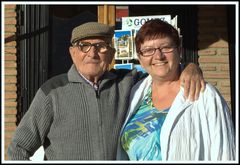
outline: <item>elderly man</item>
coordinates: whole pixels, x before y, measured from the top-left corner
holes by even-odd
[[[107,70],[114,56],[115,50],[111,45],[112,38],[114,33],[113,27],[95,22],[89,22],[74,28],[72,32],[71,43],[69,50],[74,64],[67,73],[54,77],[43,84],[36,94],[28,111],[24,116],[18,126],[8,150],[9,159],[14,160],[28,160],[41,145],[44,147],[45,155],[45,160],[112,160],[116,159],[117,142],[121,126],[122,126],[129,103],[129,95],[132,87],[142,76],[135,70],[130,71],[126,70]],[[190,82],[196,79],[190,92],[191,97],[194,99],[195,95],[195,90],[198,96],[203,80],[200,70],[195,64],[188,67],[188,71],[185,77],[193,77],[187,81]],[[187,89],[190,86],[188,82]]]

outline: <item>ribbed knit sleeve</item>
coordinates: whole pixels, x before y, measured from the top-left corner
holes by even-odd
[[[22,119],[17,128],[12,140],[11,144],[9,145],[8,152],[8,158],[11,160],[29,160],[29,156],[30,158],[34,153],[44,142],[46,135],[49,131],[53,116],[53,114],[51,106],[52,106],[50,101],[46,95],[45,95],[41,89],[39,89],[34,98],[31,104],[29,109]]]
[[[126,71],[106,72],[102,80],[99,85],[99,89],[96,90],[80,76],[75,67],[71,67],[70,71],[66,74],[60,75],[51,79],[42,85],[38,91],[29,109],[21,121],[17,129],[9,148],[9,159],[16,160],[20,160],[29,159],[38,148],[42,145],[44,149],[45,160],[114,160],[116,157],[117,142],[120,129],[124,120],[128,105],[131,88],[137,80],[138,75],[136,71]]]

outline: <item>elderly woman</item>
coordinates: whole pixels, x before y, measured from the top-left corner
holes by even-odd
[[[179,77],[181,72],[180,65],[180,41],[178,31],[168,23],[160,20],[150,20],[141,27],[136,36],[135,40],[140,64],[150,75],[136,84],[132,89],[130,99],[131,99],[127,117],[120,134],[119,145],[117,159],[144,160],[235,160],[235,141],[234,132],[229,109],[226,102],[216,89],[211,85],[207,83],[205,91],[201,93],[198,100],[191,102],[184,98],[184,92],[180,85]]]

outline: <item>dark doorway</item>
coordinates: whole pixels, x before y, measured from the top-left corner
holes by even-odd
[[[52,5],[54,6],[50,6],[50,19],[51,29],[50,46],[51,44],[50,53],[48,67],[48,78],[49,78],[62,73],[66,73],[72,64],[72,60],[71,60],[68,48],[69,48],[70,44],[71,33],[72,29],[78,25],[82,24],[86,22],[94,21],[98,21],[97,12],[97,5]]]

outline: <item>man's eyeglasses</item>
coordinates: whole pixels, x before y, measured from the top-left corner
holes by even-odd
[[[163,47],[159,48],[161,47],[157,48],[149,48],[151,47],[140,50],[139,54],[145,57],[146,57],[154,55],[157,49],[162,53],[169,53],[173,51],[177,46],[166,46],[164,47]]]
[[[89,52],[92,46],[94,46],[96,50],[100,53],[106,53],[108,49],[109,45],[108,44],[104,42],[94,43],[93,44],[88,42],[79,42],[75,44],[81,51],[85,53]]]

